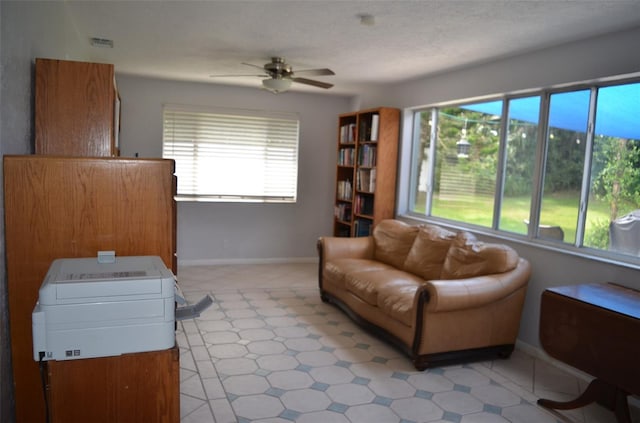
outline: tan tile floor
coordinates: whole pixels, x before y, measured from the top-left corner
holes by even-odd
[[[181,353],[181,423],[230,422],[373,423],[451,422],[468,423],[551,423],[560,422],[601,423],[616,422],[611,412],[597,405],[562,413],[552,413],[537,406],[535,401],[541,397],[560,400],[575,398],[585,387],[586,382],[517,349],[510,359],[437,368],[418,373],[403,354],[362,330],[339,310],[321,302],[317,290],[317,268],[315,264],[260,264],[256,265],[228,265],[183,267],[179,269],[178,280],[187,299],[192,303],[208,293],[215,299],[214,304],[198,318],[179,322],[177,335]]]

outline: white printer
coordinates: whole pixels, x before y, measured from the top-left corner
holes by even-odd
[[[39,292],[39,299],[32,314],[34,360],[66,360],[119,355],[125,353],[168,349],[175,345],[175,277],[158,256],[115,257],[114,252],[100,252],[97,258],[58,259],[52,263]]]

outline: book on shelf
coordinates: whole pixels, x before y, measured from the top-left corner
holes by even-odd
[[[379,124],[379,114],[373,114],[366,118],[362,118],[359,123],[358,134],[358,141],[363,142],[375,142],[378,140]]]
[[[375,166],[376,162],[376,155],[377,151],[377,147],[369,144],[365,144],[360,146],[358,154],[358,164],[361,166],[371,167]]]
[[[337,204],[335,207],[334,212],[335,216],[338,220],[347,222],[351,220],[351,205],[349,204]]]
[[[369,169],[358,169],[357,174],[357,181],[356,187],[358,191],[367,192],[371,193],[375,191],[376,175],[376,168],[371,168]]]
[[[369,179],[369,184],[370,192],[375,192],[376,184],[376,170],[377,169],[373,168],[371,170],[370,168]]]
[[[373,210],[374,198],[371,196],[361,195],[357,195],[356,200],[354,205],[355,213],[363,215],[373,215]]]
[[[359,191],[368,191],[368,187],[366,185],[366,181],[368,180],[368,176],[366,174],[368,173],[368,169],[358,169],[356,176],[356,189]]]
[[[338,160],[338,164],[342,166],[351,166],[354,164],[354,160],[355,150],[352,146],[348,148],[341,148],[339,151]]]
[[[337,186],[337,193],[338,199],[343,200],[351,200],[352,196],[352,188],[351,181],[347,179],[348,180],[344,180],[338,181]]]
[[[345,144],[350,143],[354,143],[356,138],[355,131],[356,127],[355,123],[348,123],[350,124],[345,124],[340,127],[340,142]]]
[[[371,130],[370,141],[377,141],[378,139],[379,123],[379,114],[373,114],[371,120]]]
[[[371,235],[372,221],[365,219],[356,219],[354,223],[354,237],[365,237]]]
[[[368,141],[370,136],[370,128],[369,124],[366,119],[361,119],[359,124],[358,133],[358,141],[363,142]]]

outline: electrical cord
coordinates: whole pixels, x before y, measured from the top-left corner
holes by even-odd
[[[45,364],[43,360],[45,356],[45,352],[41,351],[39,353],[39,365],[43,394],[45,405],[45,423],[49,423],[50,421],[49,412],[48,399],[46,391],[46,383]]]

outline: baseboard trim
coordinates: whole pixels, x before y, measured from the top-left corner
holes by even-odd
[[[231,259],[228,258],[224,259],[214,259],[178,260],[178,266],[181,267],[198,266],[221,265],[255,264],[283,264],[318,263],[318,257],[285,257],[283,258],[253,258]]]

